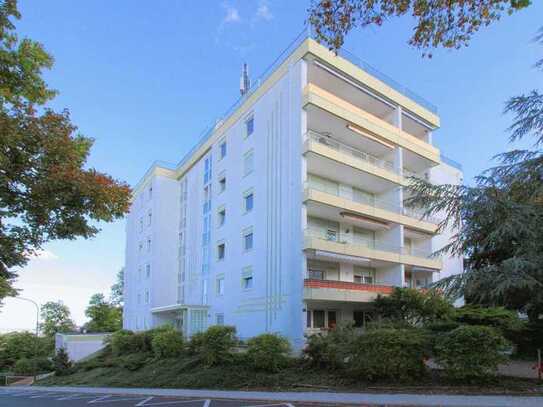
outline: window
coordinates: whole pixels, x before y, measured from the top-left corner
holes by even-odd
[[[150,278],[151,271],[151,267],[150,264],[147,264],[146,267],[146,278]]]
[[[144,243],[140,242],[138,248],[140,254],[142,253],[143,249],[143,244]]]
[[[248,137],[253,134],[254,130],[254,118],[252,115],[246,119],[245,124],[245,137]]]
[[[204,165],[204,185],[210,182],[211,180],[212,168],[212,164],[211,160],[212,158],[210,154],[205,160]]]
[[[324,280],[325,278],[325,272],[322,270],[314,270],[310,269],[309,272],[309,278],[312,279]]]
[[[148,238],[147,243],[147,251],[150,252],[151,250],[151,240],[152,239]]]
[[[141,267],[138,267],[138,281],[141,281],[142,277],[142,271]]]
[[[227,151],[227,145],[225,140],[222,140],[219,145],[220,155],[220,159],[222,159],[226,157]]]
[[[149,211],[147,217],[147,224],[149,227],[152,223],[152,213],[153,212]]]
[[[373,269],[355,266],[353,276],[353,280],[355,283],[364,284],[370,284],[370,285],[375,283],[375,272]]]
[[[138,305],[141,304],[141,295],[139,292],[137,295],[137,303]]]
[[[220,262],[220,260],[224,260],[225,256],[225,243],[223,242],[224,243],[219,243],[217,246],[217,258]]]
[[[253,278],[252,267],[248,266],[250,267],[245,267],[242,272],[242,279],[241,281],[242,289],[247,290],[252,289],[253,287]]]
[[[321,310],[314,310],[313,313],[313,328],[324,328],[325,326],[325,311]]]
[[[218,181],[219,185],[219,193],[221,193],[225,191],[226,187],[226,177],[225,175],[221,175]]]
[[[243,232],[243,247],[245,251],[248,251],[253,249],[253,233],[252,228],[249,229]]]
[[[143,218],[140,218],[139,223],[139,231],[142,232],[143,230]]]
[[[220,326],[224,325],[224,314],[222,313],[217,313],[216,316],[216,325],[220,325]]]
[[[224,276],[219,276],[216,281],[216,293],[219,297],[220,296],[224,295]]]
[[[336,230],[328,229],[326,231],[326,240],[333,241],[337,241],[337,234],[338,234]]]
[[[224,225],[226,217],[226,211],[224,207],[222,207],[218,209],[218,227],[220,227]]]
[[[150,300],[150,296],[149,289],[146,289],[145,292],[145,304],[149,304]]]
[[[152,199],[153,193],[153,189],[151,185],[148,190],[148,199]]]
[[[253,171],[254,167],[254,154],[253,150],[251,150],[244,154],[244,176],[248,175],[249,174]]]
[[[244,194],[244,199],[243,201],[245,214],[247,212],[249,212],[253,209],[254,203],[254,193],[251,191],[249,191]]]

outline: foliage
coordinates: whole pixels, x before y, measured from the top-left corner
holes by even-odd
[[[505,337],[510,341],[515,344],[516,348],[515,352],[517,356],[527,357],[533,361],[537,354],[537,349],[541,349],[543,345],[543,319],[535,321],[532,321],[525,324],[519,329],[506,332]]]
[[[106,300],[103,294],[94,294],[89,301],[89,305],[85,311],[85,315],[91,320],[84,326],[88,332],[113,332],[122,328],[122,308],[111,303]]]
[[[291,350],[290,344],[287,339],[279,335],[266,333],[252,338],[247,342],[248,348],[247,353],[248,359],[254,369],[272,372],[276,372],[288,365],[289,359],[289,354]]]
[[[44,358],[52,355],[54,351],[54,342],[53,338],[45,337],[37,337],[33,334],[29,332],[12,332],[0,336],[0,370],[5,369],[11,369],[17,361],[24,358],[28,359],[37,358]]]
[[[141,333],[135,333],[131,331],[125,330],[120,330],[113,333],[108,339],[109,344],[111,345],[112,353],[117,356],[145,351],[146,349],[145,336]]]
[[[16,362],[13,368],[15,374],[22,375],[34,375],[42,373],[46,373],[53,370],[53,364],[49,359],[44,357],[30,358],[23,357]]]
[[[436,362],[444,368],[447,376],[451,379],[465,381],[479,381],[495,374],[500,363],[506,361],[506,357],[501,353],[505,348],[507,343],[501,334],[493,328],[482,326],[462,326],[437,338],[437,342],[434,350]]]
[[[309,21],[316,31],[317,38],[320,42],[324,42],[330,49],[337,50],[343,45],[345,36],[355,27],[380,26],[391,17],[405,16],[410,15],[415,22],[414,32],[408,43],[420,49],[424,49],[440,47],[449,48],[458,48],[468,45],[473,35],[481,28],[499,20],[502,15],[509,14],[527,7],[531,4],[531,0],[476,0],[454,1],[400,0],[312,0],[309,12]]]
[[[462,324],[493,327],[499,330],[504,334],[510,331],[522,329],[523,324],[515,311],[508,310],[503,307],[482,307],[475,305],[466,305],[455,310],[455,320]]]
[[[375,329],[357,337],[354,343],[353,352],[348,364],[348,371],[350,375],[358,379],[373,381],[382,379],[392,381],[407,381],[423,376],[426,372],[424,360],[429,353],[429,341],[426,335],[419,329]]]
[[[412,178],[410,187],[412,194],[406,201],[407,206],[424,208],[426,216],[439,214],[444,218],[439,227],[439,231],[449,228],[455,231],[448,244],[438,252],[460,256],[465,259],[465,273],[440,280],[439,286],[445,294],[453,298],[464,296],[467,303],[488,307],[501,306],[527,314],[531,321],[537,321],[543,310],[543,152],[541,148],[543,141],[543,96],[536,89],[530,93],[513,98],[507,102],[505,111],[513,115],[513,123],[510,128],[511,141],[523,140],[530,136],[534,141],[532,149],[516,149],[497,156],[498,164],[477,177],[475,186],[453,185],[433,185],[423,180]],[[543,30],[537,38],[543,44]]]
[[[168,324],[165,328],[155,333],[152,338],[151,344],[154,355],[159,358],[168,358],[177,356],[184,350],[184,343],[182,334],[173,327]]]
[[[75,331],[75,325],[71,318],[71,314],[68,307],[60,301],[56,302],[46,302],[41,308],[41,318],[43,321],[41,325],[41,330],[44,335],[51,337],[58,333],[67,333]]]
[[[423,291],[407,288],[395,288],[390,296],[378,296],[373,303],[374,309],[378,315],[386,320],[403,322],[407,325],[418,326],[442,320],[447,320],[451,318],[454,312],[454,307],[442,296],[434,290],[427,291]]]
[[[148,353],[142,352],[144,353],[134,353],[126,355],[121,356],[117,361],[117,365],[121,367],[130,371],[135,371],[141,369],[146,363],[151,355]]]
[[[233,326],[211,326],[206,331],[197,333],[192,336],[189,345],[191,352],[198,354],[203,364],[208,367],[225,364],[232,359],[232,351],[235,345],[239,343],[236,337],[236,328]]]
[[[58,376],[66,375],[70,373],[73,365],[65,348],[59,348],[56,353],[52,360],[55,374]]]
[[[121,306],[124,302],[124,268],[121,268],[116,275],[116,281],[111,287],[110,302],[112,305]]]
[[[352,324],[346,324],[340,323],[333,329],[329,331],[326,335],[318,334],[309,336],[305,347],[303,351],[305,358],[315,367],[332,369],[332,370],[344,368],[345,363],[352,351],[354,342],[357,337]]]
[[[109,222],[123,216],[128,211],[130,191],[128,185],[115,180],[108,175],[86,166],[93,140],[78,133],[67,110],[58,113],[43,106],[57,94],[47,86],[42,77],[43,70],[52,68],[54,58],[46,52],[40,43],[28,39],[18,40],[13,21],[20,18],[16,0],[4,0],[0,7],[0,131],[0,247],[0,299],[17,293],[12,284],[17,275],[14,269],[23,267],[34,254],[48,241],[58,239],[91,238],[99,231],[96,225],[99,221]]]

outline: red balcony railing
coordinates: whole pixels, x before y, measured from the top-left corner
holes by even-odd
[[[349,290],[366,291],[375,292],[383,294],[391,294],[395,287],[385,285],[363,284],[359,283],[342,281],[332,280],[306,279],[304,281],[304,286],[308,288],[329,288],[345,290]]]

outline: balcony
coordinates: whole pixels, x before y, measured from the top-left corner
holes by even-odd
[[[372,301],[379,295],[388,295],[393,292],[394,287],[385,285],[364,284],[344,281],[332,280],[304,279],[304,300],[332,301],[351,302],[368,302]]]
[[[308,203],[308,215],[327,218],[342,222],[341,210],[345,210],[357,214],[364,215],[370,218],[403,225],[407,227],[427,233],[432,234],[436,232],[439,219],[435,217],[424,217],[423,212],[409,208],[397,206],[390,202],[384,200],[374,199],[370,199],[353,193],[347,194],[339,189],[327,188],[312,182],[306,182],[304,186],[304,202]],[[327,210],[327,208],[334,209],[336,210]]]
[[[405,247],[399,247],[387,242],[385,242],[354,237],[352,234],[342,236],[339,232],[316,228],[309,228],[305,230],[304,250],[312,250],[332,253],[337,255],[354,258],[362,258],[396,264],[403,264],[416,267],[420,267],[437,271],[442,268],[442,263],[440,259],[432,258],[431,251]]]
[[[358,171],[361,177],[359,183],[371,187],[376,191],[382,191],[398,185],[408,185],[398,170],[395,170],[392,163],[374,156],[363,151],[351,147],[336,140],[329,135],[322,134],[312,131],[308,131],[304,152],[308,158],[308,171],[321,175],[335,174],[338,181],[356,178],[352,176],[342,178],[342,174],[346,174],[346,169],[354,169]],[[325,163],[322,159],[313,159],[312,155],[325,158],[330,162]]]
[[[425,159],[430,163],[436,165],[440,163],[440,155],[439,150],[430,144],[404,131],[382,119],[344,100],[310,82],[306,87],[304,91],[304,95],[303,106],[312,105],[343,119],[364,131],[370,137],[382,140],[404,148]]]

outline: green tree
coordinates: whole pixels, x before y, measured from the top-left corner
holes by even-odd
[[[309,12],[309,21],[316,31],[317,38],[320,42],[324,42],[330,49],[337,50],[343,45],[345,36],[353,29],[358,27],[379,26],[393,17],[410,16],[415,23],[412,36],[409,40],[409,44],[420,49],[425,49],[441,47],[448,48],[459,48],[468,44],[474,34],[481,28],[489,25],[500,19],[504,15],[508,15],[527,7],[531,4],[531,0],[464,0],[460,1],[440,0],[312,0]]]
[[[117,273],[116,278],[116,282],[111,286],[110,301],[113,304],[119,306],[124,303],[124,268],[121,268]]]
[[[42,71],[52,67],[53,59],[38,42],[17,37],[13,21],[20,18],[16,0],[4,0],[0,5],[0,248],[0,301],[7,296],[17,294],[12,284],[16,276],[14,269],[24,266],[32,255],[48,241],[58,239],[90,238],[98,233],[97,221],[112,221],[123,216],[128,211],[130,190],[129,186],[85,165],[94,140],[78,133],[67,110],[57,113],[45,106],[55,95],[42,78]]]
[[[532,149],[516,149],[497,156],[498,164],[477,177],[475,186],[453,185],[432,185],[422,180],[412,179],[410,187],[414,194],[406,201],[406,205],[424,208],[427,214],[439,214],[444,217],[439,226],[440,231],[448,227],[456,231],[450,241],[440,252],[465,257],[465,273],[441,280],[439,286],[450,297],[464,296],[467,302],[484,306],[501,306],[527,314],[531,321],[537,321],[543,313],[543,150],[543,95],[536,89],[527,94],[512,98],[506,103],[505,112],[513,114],[514,118],[510,130],[510,141],[531,138],[534,143]],[[543,30],[536,39],[543,43]],[[536,64],[540,69],[543,65],[543,60]]]
[[[75,331],[75,325],[71,318],[71,314],[68,307],[60,301],[56,302],[46,302],[41,308],[41,317],[42,321],[41,328],[42,333],[46,336],[51,337],[58,333],[67,333]]]
[[[50,337],[36,337],[35,334],[28,332],[13,332],[0,335],[0,371],[12,368],[17,361],[24,358],[30,359],[33,358],[43,358],[52,355],[54,350],[54,340]]]
[[[380,295],[374,300],[373,305],[375,311],[378,315],[386,320],[393,322],[398,322],[413,326],[419,326],[430,323],[451,319],[454,313],[454,307],[441,295],[434,291],[423,291],[407,288],[395,288],[392,294],[386,297]]]
[[[94,294],[89,301],[89,305],[84,313],[91,320],[84,326],[88,332],[113,332],[122,328],[122,309],[106,300],[103,294]]]

